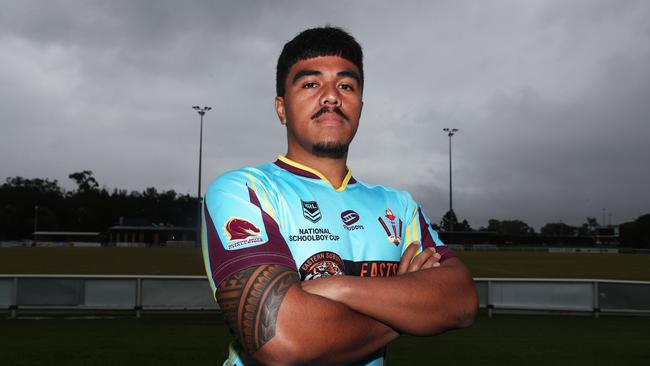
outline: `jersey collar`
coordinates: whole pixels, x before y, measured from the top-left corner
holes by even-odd
[[[296,162],[282,155],[278,155],[277,159],[275,162],[276,165],[296,175],[314,179],[320,179],[328,184],[338,192],[344,191],[348,184],[353,184],[357,182],[352,175],[351,169],[347,168],[347,173],[343,180],[341,185],[339,188],[335,188],[329,180],[321,173],[315,169],[309,167]]]

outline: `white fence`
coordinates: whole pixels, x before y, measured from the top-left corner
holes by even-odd
[[[7,312],[11,318],[21,314],[45,314],[55,312],[66,312],[92,314],[111,312],[129,312],[139,316],[143,312],[162,312],[218,311],[218,307],[212,295],[208,281],[205,276],[117,276],[95,275],[0,275],[0,312]],[[632,281],[564,279],[479,278],[475,278],[475,282],[478,290],[480,307],[488,310],[489,315],[498,312],[524,311],[529,312],[559,312],[592,313],[596,316],[602,313],[650,315],[650,282]]]
[[[0,275],[0,311],[7,310],[13,318],[19,313],[38,314],[57,312],[93,313],[123,311],[135,312],[138,317],[144,311],[194,311],[219,310],[212,295],[208,281],[205,276],[137,276],[83,275]]]
[[[650,282],[638,281],[627,281],[592,279],[544,279],[500,278],[476,278],[475,281],[479,295],[480,306],[488,309],[489,316],[495,311],[510,312],[514,311],[537,312],[560,312],[593,313],[596,317],[601,313],[650,315]]]

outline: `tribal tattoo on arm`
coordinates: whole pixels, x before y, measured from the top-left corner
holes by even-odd
[[[296,271],[281,265],[271,264],[248,268],[232,275],[220,284],[216,292],[217,301],[224,315],[225,321],[233,331],[244,349],[251,355],[274,337],[276,328],[276,323],[280,307],[287,292],[293,283],[299,283],[299,277]]]

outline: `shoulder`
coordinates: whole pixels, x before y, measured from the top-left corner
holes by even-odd
[[[254,189],[258,186],[263,186],[264,188],[268,188],[273,185],[273,168],[271,162],[257,166],[251,167],[245,167],[229,171],[222,174],[210,183],[206,191],[206,195],[210,195],[219,192],[226,192],[239,191],[247,187]]]

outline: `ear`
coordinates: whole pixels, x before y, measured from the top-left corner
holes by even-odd
[[[276,112],[279,118],[282,125],[286,125],[286,116],[285,111],[284,98],[280,96],[276,96],[275,99],[275,106]]]

